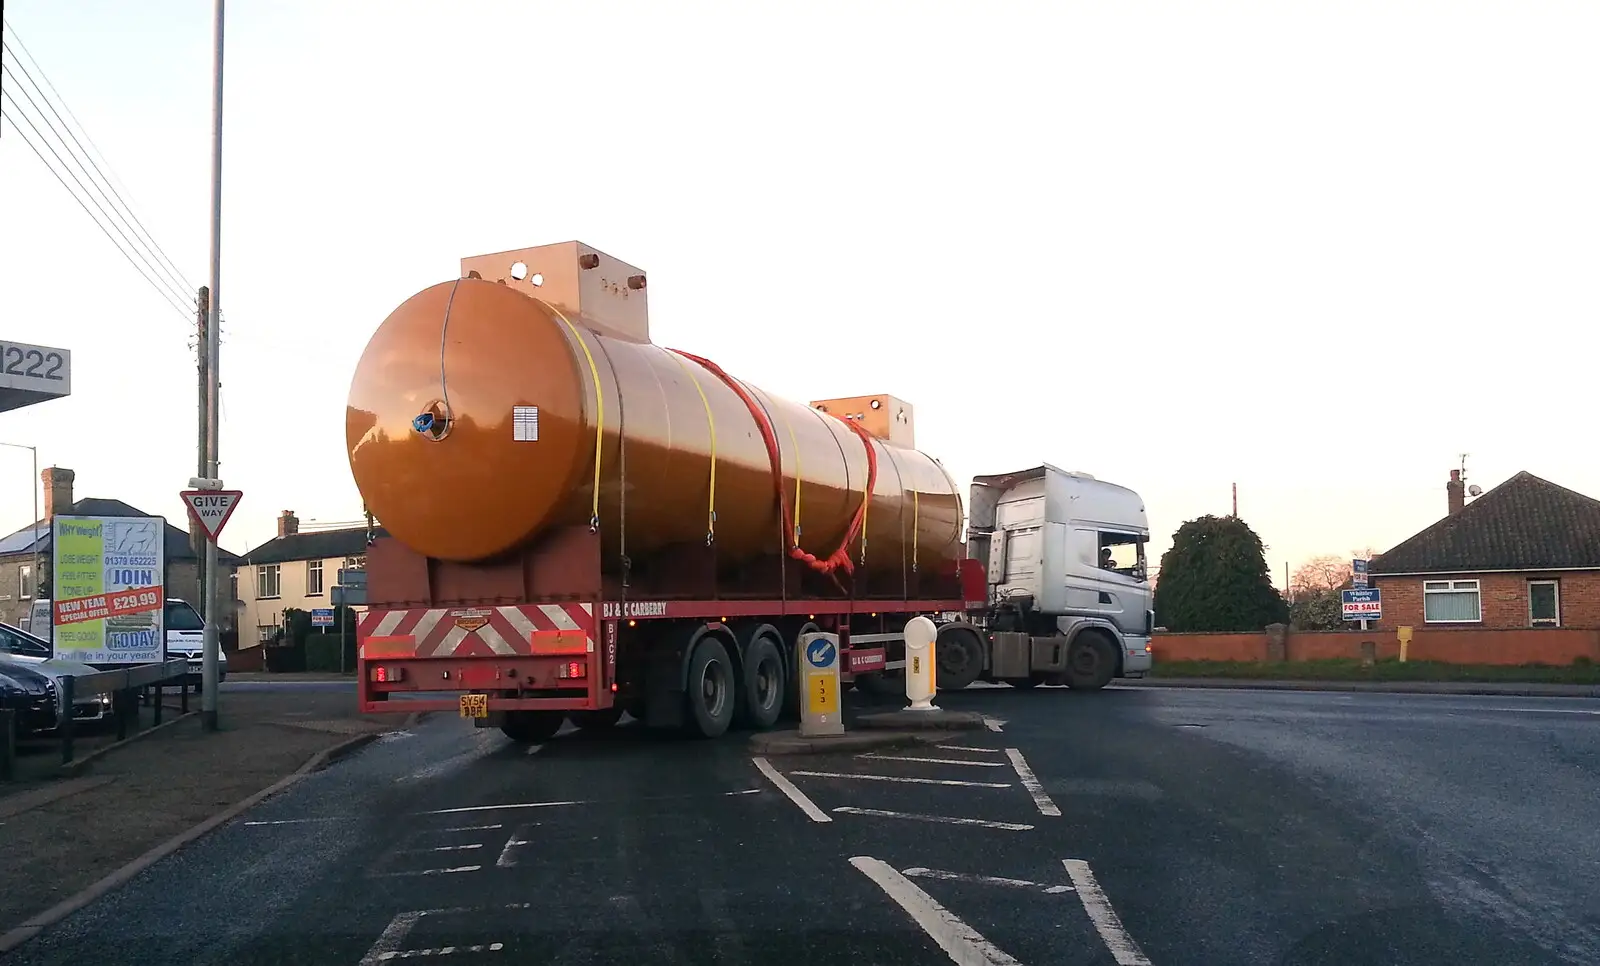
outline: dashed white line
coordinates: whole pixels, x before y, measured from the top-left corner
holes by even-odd
[[[1005,751],[1014,770],[1034,801],[1041,814],[1048,816],[1061,816],[1061,811],[1046,792],[1042,784],[1026,761],[1019,749],[1008,747]]]
[[[959,966],[1022,966],[1018,961],[995,946],[976,930],[949,911],[900,873],[884,862],[873,857],[857,856],[850,859],[851,864],[875,883],[909,915],[946,953]]]
[[[1027,880],[976,874],[955,872],[917,867],[902,870],[902,874],[912,877],[1031,889],[1037,888],[1048,894],[1061,894],[1074,891],[1072,886],[1053,885]]]
[[[1035,828],[1031,824],[1003,822],[961,817],[909,813],[887,810],[846,806],[833,808],[834,813],[909,820],[1016,831],[1025,831]]]
[[[534,744],[527,749],[525,753],[528,756],[532,756],[541,750],[544,746],[541,744]]]
[[[930,758],[922,757],[873,754],[869,753],[856,756],[863,759],[884,760],[976,767],[1003,767],[1003,763],[986,761],[954,759]]]
[[[496,942],[488,944],[477,944],[465,946],[451,946],[432,948],[394,951],[382,953],[376,961],[381,962],[386,962],[391,960],[454,954],[459,952],[464,953],[475,953],[489,951],[500,951],[504,949],[504,944]]]
[[[400,854],[408,854],[442,852],[475,850],[483,847],[482,843],[450,845],[411,849],[398,850]]]
[[[817,807],[815,803],[775,768],[764,757],[755,757],[753,761],[758,770],[775,786],[810,818],[815,822],[822,823],[832,822],[832,818]]]
[[[511,803],[439,809],[415,813],[421,815],[444,815],[490,811],[569,806],[592,804],[609,804],[602,800],[564,800],[558,801]],[[759,794],[762,789],[756,788],[717,793],[713,795],[697,794],[682,795],[648,796],[630,800],[627,804],[636,805],[643,802],[696,799],[708,797],[726,797]],[[624,804],[621,802],[610,802],[610,804]]]
[[[449,827],[438,831],[449,833],[488,830],[496,830],[502,828],[502,824],[490,824],[486,825]]]
[[[310,818],[279,820],[261,820],[247,821],[241,824],[247,826],[276,826],[313,823],[345,821],[347,819],[340,817],[332,818]]]
[[[975,782],[946,779],[936,779],[915,777],[844,773],[798,770],[790,773],[799,776],[878,781],[947,786],[992,788],[1001,789],[1012,787],[1010,783]]]
[[[992,754],[998,754],[1002,753],[1002,749],[956,745],[948,745],[943,744],[934,746],[942,750]]]
[[[1004,721],[986,716],[982,718],[984,725],[990,732],[1001,733],[1003,730]]]
[[[1152,966],[1151,962],[1128,933],[1093,874],[1087,862],[1075,859],[1064,859],[1063,863],[1087,914],[1119,966]]]
[[[472,872],[481,870],[482,866],[478,865],[447,868],[397,871],[377,874],[381,877],[405,877],[443,875]]]

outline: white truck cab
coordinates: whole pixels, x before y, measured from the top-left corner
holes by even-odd
[[[1023,684],[1062,682],[1101,688],[1113,677],[1142,677],[1152,666],[1150,640],[1154,619],[1146,556],[1149,528],[1144,502],[1134,490],[1045,464],[1028,470],[976,477],[971,488],[967,556],[986,563],[990,605],[983,623],[990,639],[989,678]]]

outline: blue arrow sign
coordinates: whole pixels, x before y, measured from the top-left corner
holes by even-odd
[[[808,645],[806,651],[806,658],[811,665],[817,668],[826,668],[834,662],[836,657],[836,649],[834,643],[825,638],[817,638]]]

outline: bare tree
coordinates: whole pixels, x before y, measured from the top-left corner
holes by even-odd
[[[1296,597],[1306,594],[1324,593],[1340,588],[1351,578],[1351,560],[1334,555],[1320,555],[1304,563],[1296,569],[1291,579],[1291,591]]]

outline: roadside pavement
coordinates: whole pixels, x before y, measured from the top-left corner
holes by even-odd
[[[1197,677],[1193,678],[1162,678],[1118,679],[1113,687],[1144,688],[1240,689],[1295,691],[1397,693],[1405,694],[1486,695],[1529,697],[1600,697],[1600,685],[1584,685],[1533,683],[1499,683],[1444,681],[1357,681],[1277,680]]]
[[[360,718],[348,693],[245,692],[227,695],[220,708],[221,731],[206,735],[196,714],[99,757],[71,775],[9,785],[0,801],[0,838],[5,842],[0,870],[0,933],[83,889],[170,838],[291,774],[315,754],[359,735],[380,733],[396,723]],[[198,708],[198,696],[191,696],[191,708]]]

